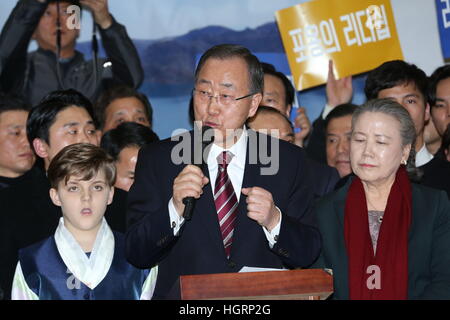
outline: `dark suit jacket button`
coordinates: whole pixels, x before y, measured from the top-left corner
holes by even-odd
[[[89,300],[90,296],[89,297],[89,293],[85,293],[87,294],[84,294],[83,298],[86,300]]]
[[[236,265],[237,264],[233,261],[229,260],[228,262],[228,266],[231,268],[234,268]]]
[[[279,254],[285,257],[289,257],[289,254],[287,250],[280,248],[278,251]]]

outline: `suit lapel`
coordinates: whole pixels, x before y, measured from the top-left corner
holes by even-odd
[[[349,181],[339,190],[336,199],[333,203],[334,212],[335,218],[330,220],[330,227],[334,229],[332,226],[335,222],[337,226],[333,242],[338,240],[338,243],[329,244],[332,246],[334,252],[330,253],[336,257],[333,260],[342,262],[334,268],[335,277],[340,278],[339,282],[342,286],[343,296],[348,298],[349,294],[348,281],[348,259],[345,242],[345,230],[344,226],[345,214],[345,209],[346,197],[351,181]]]
[[[412,183],[411,185],[412,191],[411,223],[408,234],[408,269],[411,270],[420,264],[417,257],[423,257],[419,255],[415,253],[423,251],[423,243],[424,235],[420,227],[427,224],[426,219],[428,215],[430,208],[427,208],[427,204],[422,199],[421,195]]]
[[[420,226],[421,215],[418,213],[424,212],[428,212],[424,202],[417,200],[421,198],[420,197],[420,196],[416,194],[416,190],[411,182],[412,194],[411,219],[411,224],[409,229],[408,242],[408,247],[410,247],[410,244],[413,243],[414,235],[416,235],[418,231],[416,231],[416,227],[419,220],[419,224]]]
[[[334,213],[339,223],[339,227],[342,233],[344,232],[344,224],[345,204],[345,199],[341,199],[334,201]]]
[[[339,223],[340,230],[343,235],[344,231],[344,226],[345,206],[347,193],[353,179],[350,178],[345,184],[338,192],[336,199],[333,203],[334,210],[334,214],[335,214]]]

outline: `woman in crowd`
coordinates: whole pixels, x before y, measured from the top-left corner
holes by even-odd
[[[323,238],[323,247],[321,255],[314,266],[332,269],[334,277],[334,299],[450,299],[450,213],[450,205],[445,192],[411,183],[412,177],[417,178],[418,170],[414,167],[415,151],[415,128],[408,112],[396,102],[385,99],[376,99],[368,102],[354,113],[352,120],[351,151],[350,156],[351,166],[355,176],[347,181],[343,187],[320,200],[315,206],[317,222]]]

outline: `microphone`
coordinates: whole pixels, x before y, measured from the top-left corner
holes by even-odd
[[[209,145],[214,142],[214,134],[212,134],[210,140],[205,140],[205,134],[210,130],[214,130],[208,126],[202,126],[201,134],[200,137],[200,141],[194,141],[194,150],[198,150],[195,146],[201,147],[201,162],[196,164],[194,160],[195,158],[195,151],[192,154],[192,164],[198,166],[204,173],[205,167],[205,163],[203,155],[205,154],[204,152]],[[185,197],[183,200],[183,204],[185,204],[183,215],[184,219],[187,221],[191,220],[193,211],[195,206],[196,200],[194,197]],[[195,135],[196,126],[194,126],[194,139]]]

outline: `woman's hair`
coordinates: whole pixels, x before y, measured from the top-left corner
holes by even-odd
[[[419,181],[423,173],[415,165],[415,161],[416,153],[415,149],[416,135],[414,123],[408,111],[400,104],[390,99],[374,99],[368,101],[359,108],[354,111],[352,119],[352,130],[353,130],[356,122],[361,115],[368,112],[377,113],[381,113],[391,117],[398,121],[400,125],[400,134],[402,142],[402,148],[410,143],[411,148],[407,162],[406,169],[412,181]]]

